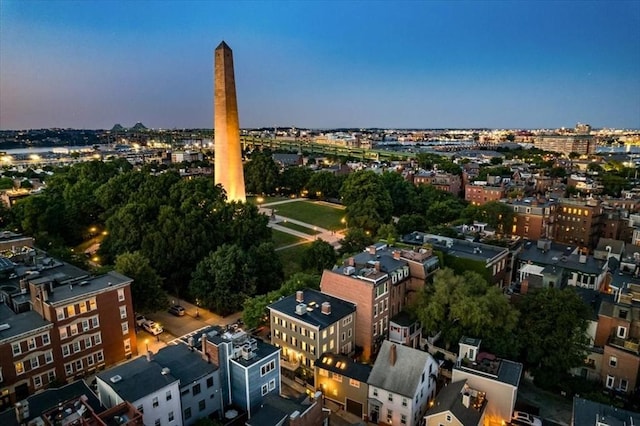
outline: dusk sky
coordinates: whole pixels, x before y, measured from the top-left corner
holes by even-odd
[[[213,124],[213,50],[223,39],[233,49],[241,127],[288,126],[319,128],[350,127],[415,128],[538,128],[573,127],[578,121],[597,127],[640,128],[640,1],[416,1],[292,1],[288,2],[248,1],[112,1],[0,0],[0,129],[64,127],[83,128],[110,128],[117,122],[128,128],[139,121],[152,128],[211,128]]]

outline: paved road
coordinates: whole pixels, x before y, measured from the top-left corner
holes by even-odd
[[[560,395],[545,391],[538,388],[527,380],[522,379],[518,391],[518,401],[539,408],[539,416],[542,418],[545,425],[567,425],[571,424],[572,409],[572,405],[571,401]]]
[[[164,332],[157,336],[153,336],[141,328],[137,333],[138,354],[143,355],[146,353],[147,349],[155,353],[160,349],[177,338],[193,332],[211,325],[227,325],[235,322],[242,317],[242,311],[228,316],[222,317],[205,309],[196,307],[196,306],[183,300],[175,298],[171,298],[170,303],[176,302],[185,308],[186,312],[184,316],[178,317],[171,314],[164,310],[148,314],[147,318],[160,323],[164,327]]]

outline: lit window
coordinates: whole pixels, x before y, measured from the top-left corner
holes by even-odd
[[[63,339],[67,338],[68,336],[67,332],[67,328],[65,327],[60,327],[59,330],[60,338]]]
[[[128,338],[123,341],[125,353],[130,353],[131,351],[131,347],[130,338],[129,340]]]
[[[24,366],[22,362],[19,362],[15,363],[15,370],[17,375],[23,374],[24,372]]]
[[[97,309],[96,300],[95,298],[91,298],[89,301],[89,306],[90,310],[95,310]]]

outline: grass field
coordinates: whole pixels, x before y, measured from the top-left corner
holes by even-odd
[[[276,209],[276,214],[298,220],[331,230],[336,231],[343,230],[345,226],[341,221],[345,216],[345,210],[324,204],[320,204],[308,201],[297,201],[294,202],[279,204],[272,207]]]
[[[303,252],[308,248],[308,244],[303,244],[281,250],[276,252],[280,258],[282,263],[285,280],[297,272],[301,272],[302,268],[300,264],[300,260]]]
[[[278,222],[278,225],[297,231],[302,232],[308,235],[315,235],[320,233],[320,231],[315,230],[312,228],[307,227],[290,222],[286,221],[281,221],[283,222]]]
[[[287,233],[275,230],[272,230],[272,239],[274,242],[276,249],[282,247],[304,241],[304,239],[298,237]]]

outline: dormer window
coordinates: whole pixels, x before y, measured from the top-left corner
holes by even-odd
[[[617,329],[617,334],[616,332],[617,337],[622,339],[626,339],[627,335],[627,328],[623,326],[618,326]]]

